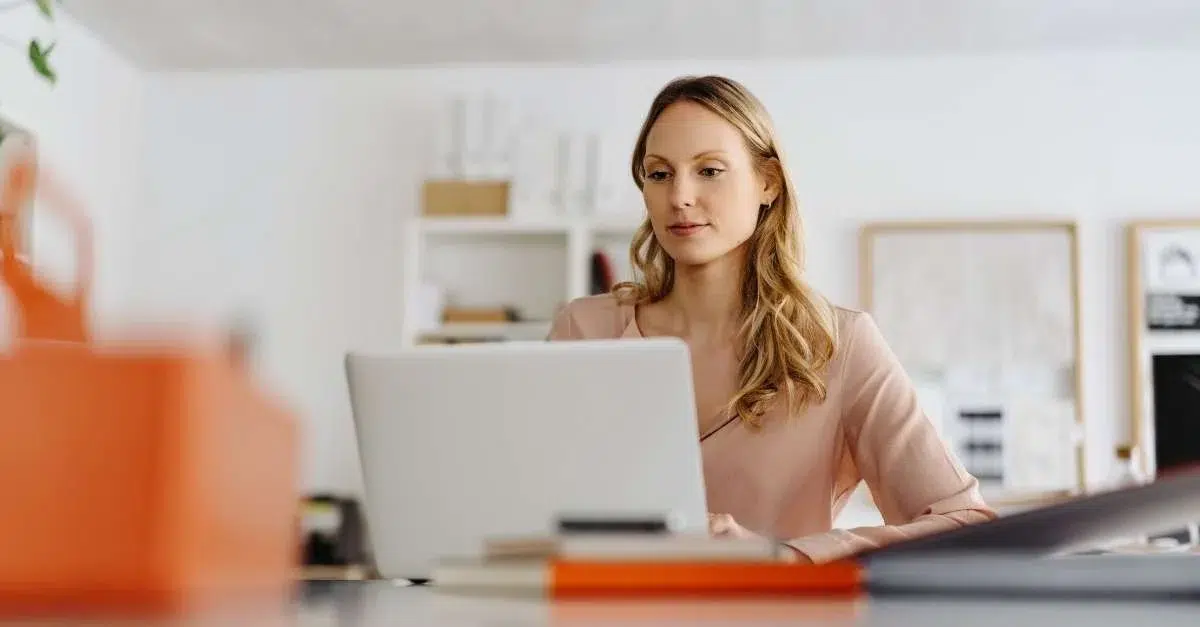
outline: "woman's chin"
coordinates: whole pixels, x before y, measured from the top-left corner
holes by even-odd
[[[663,247],[675,263],[677,267],[682,266],[705,266],[724,257],[729,251],[719,247],[690,245]]]

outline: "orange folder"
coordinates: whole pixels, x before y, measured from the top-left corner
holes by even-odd
[[[798,596],[855,596],[863,590],[863,569],[857,564],[849,561],[815,565],[774,562],[596,562],[563,560],[550,562],[546,585],[548,596],[556,598],[575,598],[621,596],[677,597]]]
[[[92,341],[85,323],[87,289],[65,295],[43,284],[20,254],[19,215],[34,189],[32,159],[24,154],[7,169],[0,193],[0,286],[5,287],[16,332],[12,347],[0,360],[0,618],[25,615],[177,613],[247,601],[256,606],[286,602],[299,556],[298,435],[296,422],[290,412],[261,391],[222,342],[131,344]],[[74,212],[78,234],[88,234],[80,212]],[[62,200],[61,190],[49,189],[50,200]]]

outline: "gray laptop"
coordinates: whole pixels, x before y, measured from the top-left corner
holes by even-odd
[[[348,354],[345,361],[365,492],[364,508],[377,570],[386,578],[427,579],[439,559],[477,555],[488,536],[549,533],[560,515],[665,516],[687,529],[706,530],[707,515],[689,355],[685,343],[670,339],[569,342],[522,342],[445,346],[419,346],[393,352]]]

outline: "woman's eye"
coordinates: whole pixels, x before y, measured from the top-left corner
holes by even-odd
[[[724,170],[713,167],[708,167],[700,170],[700,173],[702,176],[711,178],[716,176]]]
[[[648,174],[647,179],[654,181],[663,181],[667,179],[669,175],[667,172],[661,171],[655,171]]]

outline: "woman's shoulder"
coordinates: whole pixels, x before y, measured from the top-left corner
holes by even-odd
[[[844,338],[848,335],[853,335],[858,328],[864,324],[869,324],[872,322],[870,314],[863,310],[843,305],[835,304],[831,303],[829,306],[833,314],[839,338]]]
[[[871,367],[894,360],[894,356],[870,312],[851,307],[831,304],[832,311],[836,322],[837,336],[835,354],[835,360],[843,364],[842,371],[846,368]]]
[[[613,339],[621,337],[633,317],[633,306],[623,301],[616,294],[606,293],[581,297],[571,300],[559,309],[555,316],[548,339],[555,340],[586,339]]]

